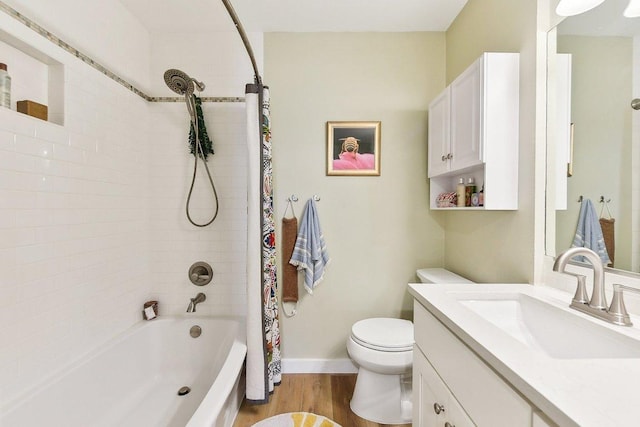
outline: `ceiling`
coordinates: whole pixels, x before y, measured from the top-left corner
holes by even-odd
[[[445,31],[464,6],[468,0],[230,0],[244,28],[249,32],[369,32]],[[119,0],[131,12],[150,33],[161,32],[227,31],[234,28],[221,0]]]

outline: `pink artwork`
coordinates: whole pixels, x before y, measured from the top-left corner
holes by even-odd
[[[327,175],[361,175],[378,176],[380,172],[380,122],[327,122]]]

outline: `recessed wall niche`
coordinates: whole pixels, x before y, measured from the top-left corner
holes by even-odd
[[[5,32],[0,30],[0,63],[5,63],[11,79],[11,110],[17,113],[17,101],[29,100],[48,106],[48,121],[60,125],[64,125],[64,65],[22,41]]]

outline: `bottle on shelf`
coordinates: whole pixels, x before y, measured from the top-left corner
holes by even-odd
[[[456,190],[457,198],[457,206],[460,207],[464,207],[466,198],[465,197],[465,193],[466,189],[465,185],[464,178],[460,177],[458,182]]]
[[[467,183],[465,189],[465,206],[470,207],[472,206],[472,196],[476,191],[475,181],[473,177],[469,177],[471,178],[468,178]]]
[[[484,206],[484,184],[483,184],[480,191],[478,195],[478,200],[479,204],[477,205],[482,206]]]
[[[11,78],[8,73],[6,64],[0,62],[0,105],[6,108],[11,109]]]

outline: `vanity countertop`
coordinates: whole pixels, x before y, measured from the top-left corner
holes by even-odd
[[[467,292],[470,298],[499,299],[518,294],[530,296],[565,312],[563,316],[570,322],[576,317],[595,323],[594,328],[608,333],[613,331],[613,340],[619,337],[622,342],[630,342],[640,348],[640,318],[632,315],[633,328],[613,325],[568,308],[572,295],[550,287],[521,284],[473,284],[457,285],[409,284],[409,293],[423,306],[509,383],[559,426],[580,426],[584,427],[627,426],[640,425],[640,356],[612,357],[554,357],[532,349],[461,303],[459,296]],[[555,325],[561,332],[564,321]]]

